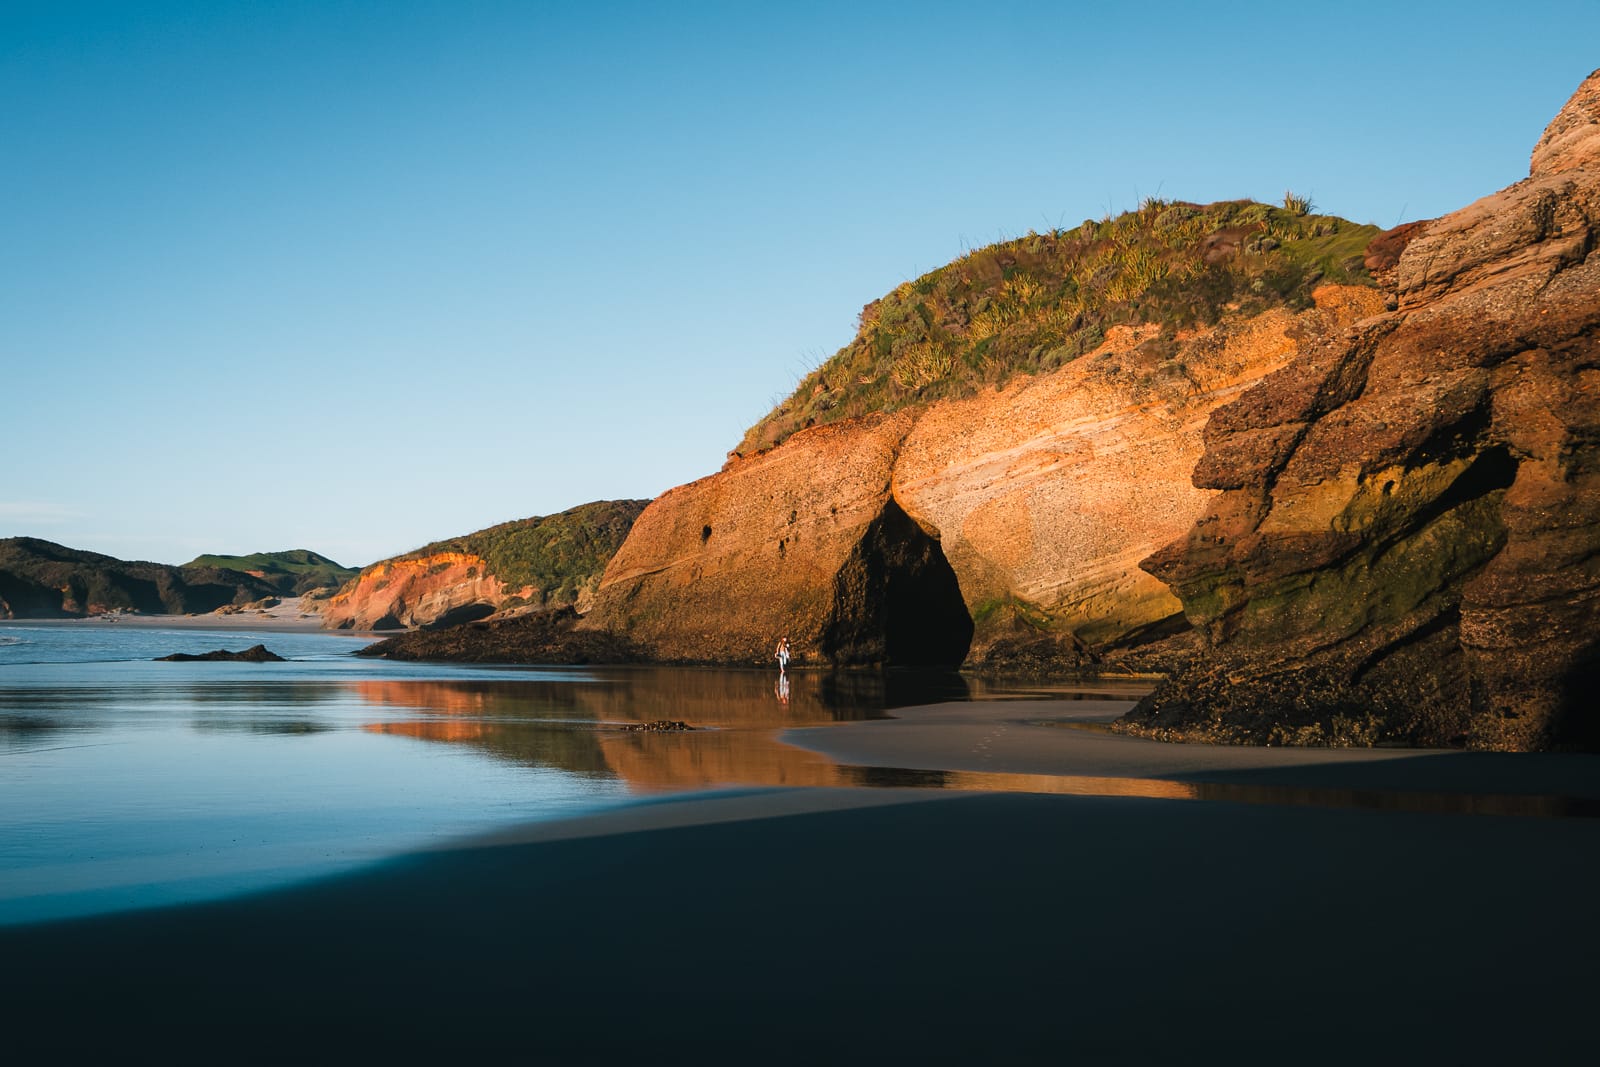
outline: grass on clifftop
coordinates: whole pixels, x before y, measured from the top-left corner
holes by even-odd
[[[435,542],[397,558],[398,560],[416,559],[445,552],[460,552],[483,557],[490,572],[512,590],[531,585],[541,592],[543,604],[570,604],[584,585],[596,581],[649,501],[647,500],[595,501],[554,515],[515,520],[454,538]]]
[[[807,426],[969,394],[1015,375],[1048,372],[1100,345],[1109,326],[1158,322],[1169,342],[1182,327],[1215,324],[1223,315],[1251,316],[1276,307],[1307,308],[1318,283],[1373,284],[1361,261],[1378,228],[1314,213],[1310,200],[1288,193],[1281,208],[1245,200],[1203,205],[1151,199],[1124,215],[986,246],[896,289],[863,309],[856,338],[803,380],[792,395],[748,431],[736,451],[744,455],[774,445]]]

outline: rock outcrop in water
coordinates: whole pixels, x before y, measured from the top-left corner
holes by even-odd
[[[176,653],[156,658],[156,662],[247,662],[251,663],[284,662],[284,658],[270,651],[263,644],[258,644],[237,652],[221,649],[198,654]]]
[[[586,610],[601,572],[647,502],[629,500],[588,503],[556,515],[535,517],[502,524],[370,565],[333,595],[324,610],[324,627],[369,630],[446,627],[484,619],[498,613],[539,610],[571,605]]]
[[[1600,677],[1600,199],[1600,71],[1561,110],[1534,150],[1530,178],[1405,234],[1391,273],[1390,311],[1307,346],[1302,356],[1211,417],[1194,483],[1221,492],[1187,535],[1150,556],[1144,568],[1174,588],[1210,653],[1147,700],[1131,717],[1136,728],[1255,740],[1403,738],[1420,742],[1518,749],[1600,743],[1592,693]]]

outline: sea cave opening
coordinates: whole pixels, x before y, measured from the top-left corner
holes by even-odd
[[[965,659],[975,630],[954,573],[939,544],[892,499],[872,523],[836,577],[831,617],[823,633],[822,652],[836,666],[873,665],[933,667],[957,667]]]

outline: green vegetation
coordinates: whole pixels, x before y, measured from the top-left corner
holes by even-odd
[[[1121,324],[1158,323],[1167,344],[1185,327],[1214,324],[1226,315],[1251,316],[1276,307],[1307,308],[1318,282],[1372,284],[1361,257],[1379,228],[1312,213],[1311,199],[1287,192],[1283,208],[1244,200],[1201,205],[1148,198],[1135,212],[984,247],[897,289],[863,309],[856,338],[803,380],[792,395],[747,432],[737,451],[746,454],[778,443],[803,427],[972,393],[1015,375],[1048,372],[1100,345],[1109,327]]]
[[[206,567],[176,567],[144,561],[125,561],[97,553],[73,549],[38,538],[0,538],[0,618],[48,618],[79,617],[113,611],[134,611],[153,614],[177,614],[212,611],[228,604],[243,604],[272,595],[276,591],[265,582],[242,572]]]
[[[482,556],[490,572],[512,589],[533,585],[544,604],[565,604],[573,602],[582,588],[596,581],[649,501],[624,500],[591,502],[557,514],[507,522],[463,536],[429,544],[397,559],[415,559],[446,552],[457,552]]]
[[[315,552],[300,549],[280,552],[255,553],[242,556],[215,554],[202,555],[185,564],[184,568],[207,568],[247,573],[263,580],[283,595],[300,595],[319,587],[338,587],[358,574],[357,569],[345,567]]]

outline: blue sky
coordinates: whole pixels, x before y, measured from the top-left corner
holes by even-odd
[[[1385,226],[1448,212],[1525,176],[1529,151],[1547,121],[1600,60],[1600,1],[1499,4],[549,4],[500,2],[0,3],[0,536],[27,534],[129,558],[181,563],[196,554],[309,547],[355,565],[486,525],[603,498],[646,497],[716,470],[744,431],[806,371],[849,340],[860,306],[973,246],[1131,207],[1148,195],[1199,201],[1304,192],[1323,210]]]

